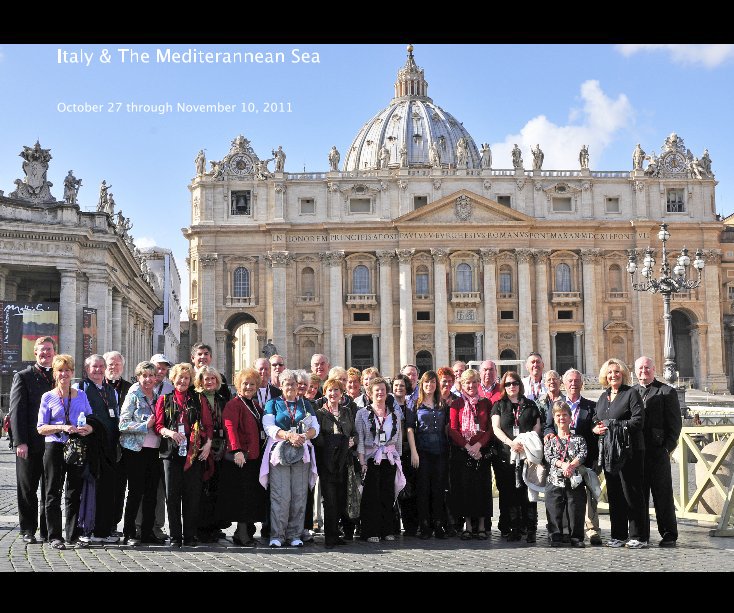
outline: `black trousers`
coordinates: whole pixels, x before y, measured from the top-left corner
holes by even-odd
[[[445,456],[441,454],[431,454],[419,450],[419,466],[417,470],[416,491],[418,514],[419,521],[422,526],[432,526],[438,523],[443,524],[446,520],[444,515],[445,507],[445,493],[447,474],[447,464]]]
[[[126,490],[128,486],[127,468],[123,456],[117,463],[115,471],[115,495],[113,515],[113,529],[117,529],[118,524],[123,520],[123,515],[125,507],[126,497]]]
[[[126,537],[134,538],[136,534],[136,520],[141,502],[143,510],[142,515],[141,536],[146,537],[152,534],[154,525],[160,470],[159,450],[155,448],[143,448],[137,452],[124,448],[122,451],[129,489],[125,514],[123,533]]]
[[[649,513],[644,507],[645,498],[643,490],[644,460],[644,451],[636,451],[631,458],[627,460],[621,471],[615,475],[611,475],[605,471],[611,528],[611,538],[620,540],[635,539],[646,542],[649,538]]]
[[[103,457],[100,462],[100,473],[96,481],[96,490],[95,505],[96,503],[94,536],[99,537],[107,537],[111,535],[114,527],[114,518],[116,498],[117,472],[116,470],[118,463],[114,459],[111,463]]]
[[[652,494],[658,528],[661,537],[667,536],[677,539],[678,535],[677,520],[674,501],[670,459],[669,452],[663,447],[648,447],[645,452],[644,467],[644,485],[645,507],[647,512],[648,522],[647,534],[649,539],[649,515],[650,495]]]
[[[371,458],[367,464],[368,468],[365,477],[360,509],[361,538],[366,539],[370,537],[384,537],[394,532],[394,525],[395,474],[397,469],[396,465],[391,464],[385,459],[379,464],[375,464]]]
[[[62,528],[61,498],[65,483],[65,508],[66,520],[65,524],[66,542],[75,542],[80,534],[77,526],[82,486],[82,474],[85,467],[68,465],[63,460],[63,444],[46,442],[43,459],[44,474],[46,489],[45,506],[49,540],[63,540]]]
[[[309,488],[307,494],[307,498],[305,511],[304,518],[304,530],[313,530],[314,522],[314,488]]]
[[[517,482],[516,475],[517,468],[507,460],[502,460],[496,463],[495,472],[495,478],[499,492],[500,520],[501,531],[518,532],[525,530],[530,533],[537,532],[537,502],[529,502],[527,486],[522,482],[521,487],[516,487]],[[504,515],[506,519],[502,520]]]
[[[46,524],[45,501],[45,482],[43,466],[44,450],[31,451],[29,447],[27,458],[21,459],[16,456],[16,473],[18,508],[20,530],[22,534],[34,535],[39,525],[41,538],[46,539],[48,533]],[[40,484],[41,491],[40,517],[39,514],[39,503],[37,493]]]
[[[341,520],[345,533],[353,532],[354,530],[347,511],[347,477],[345,472],[341,481],[335,482],[328,478],[320,478],[320,484],[323,503],[325,541],[328,543],[335,542],[339,535],[339,523]]]
[[[202,487],[202,462],[195,460],[190,468],[184,472],[185,457],[173,455],[169,458],[163,460],[166,486],[166,498],[170,535],[172,540],[194,540],[197,535],[200,502]],[[182,527],[182,515],[183,517],[183,530]]]
[[[586,489],[583,483],[572,489],[569,480],[565,479],[565,487],[559,487],[548,483],[545,493],[545,504],[550,536],[552,541],[558,541],[562,540],[564,525],[568,526],[569,537],[584,541],[584,533],[586,502]]]
[[[401,457],[401,462],[406,482],[406,486],[399,496],[399,507],[403,528],[406,534],[416,535],[419,526],[417,501],[416,492],[416,471],[411,464],[410,453]],[[404,441],[404,449],[408,446]]]

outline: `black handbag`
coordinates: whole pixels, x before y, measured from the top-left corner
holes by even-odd
[[[64,460],[67,465],[79,466],[83,466],[87,459],[87,447],[85,442],[81,437],[71,435],[63,445],[63,454]]]

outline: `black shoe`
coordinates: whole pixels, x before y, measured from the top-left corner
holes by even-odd
[[[157,537],[153,534],[142,536],[141,542],[142,544],[163,545],[167,542],[166,541]]]
[[[343,539],[345,541],[353,541],[354,539],[354,533],[352,532],[345,532]]]
[[[554,548],[560,547],[563,545],[562,541],[558,540],[551,540],[550,546]]]
[[[520,541],[522,537],[521,533],[516,531],[512,531],[508,536],[507,540],[510,542],[516,542]]]
[[[437,525],[434,529],[434,534],[435,538],[440,539],[444,539],[448,538],[444,529],[441,525]]]
[[[325,548],[328,549],[332,549],[336,546],[336,542],[334,541],[325,541]]]
[[[453,527],[449,527],[446,531],[446,537],[448,538],[452,538],[456,537],[458,533],[456,529]]]
[[[170,544],[171,546],[181,548],[183,543],[181,539],[173,538],[171,538]]]
[[[509,531],[501,530],[500,533],[502,538],[508,539],[510,537],[511,533],[511,531]]]
[[[536,532],[534,531],[529,531],[527,534],[526,538],[526,542],[529,543],[535,543],[536,541]]]
[[[194,548],[198,546],[199,542],[200,541],[196,538],[191,538],[193,539],[184,539],[183,544],[183,546],[190,547]]]
[[[432,534],[430,529],[423,529],[419,532],[418,536],[420,539],[425,540],[430,539]]]
[[[677,538],[672,536],[673,535],[666,534],[659,543],[659,547],[676,547],[677,543]]]
[[[135,546],[139,545],[141,542],[141,540],[135,537],[124,537],[123,541],[122,541],[124,545]]]
[[[335,539],[335,544],[339,546],[346,546],[347,544],[347,542],[341,537],[337,537],[336,541]]]
[[[23,542],[27,544],[35,544],[38,542],[37,541],[34,535],[30,534],[23,534],[22,537]]]

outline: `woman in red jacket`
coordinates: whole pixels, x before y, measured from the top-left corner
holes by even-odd
[[[219,491],[216,514],[218,520],[237,522],[237,529],[234,534],[233,541],[236,545],[254,546],[255,522],[265,521],[267,513],[267,492],[259,482],[259,475],[262,453],[266,438],[262,425],[262,409],[257,402],[256,395],[260,380],[260,373],[255,368],[245,368],[236,375],[234,381],[238,394],[225,405],[222,416],[227,444],[226,451],[221,467]]]
[[[453,446],[450,471],[451,479],[451,512],[454,517],[466,517],[466,528],[461,535],[462,540],[474,538],[484,540],[488,539],[487,530],[491,528],[492,506],[492,485],[490,445],[493,436],[490,417],[491,406],[489,400],[479,396],[478,391],[480,376],[475,369],[466,369],[461,376],[461,396],[452,402],[450,410],[450,427],[448,433]],[[489,518],[489,525],[484,524]]]

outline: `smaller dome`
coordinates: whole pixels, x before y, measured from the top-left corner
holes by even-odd
[[[398,72],[395,88],[395,95],[390,104],[364,125],[354,140],[347,154],[344,166],[344,171],[361,171],[379,168],[420,167],[456,167],[479,168],[481,157],[474,141],[460,122],[433,102],[428,95],[428,84],[424,77],[424,71],[416,65],[410,44],[406,63]]]

